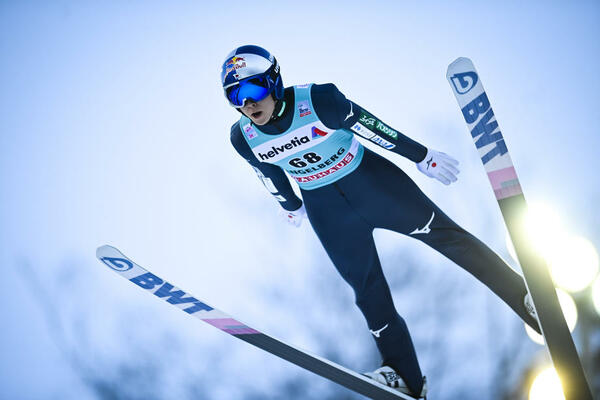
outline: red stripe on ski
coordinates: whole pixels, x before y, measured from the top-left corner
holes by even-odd
[[[256,334],[260,332],[253,329],[245,325],[234,319],[230,318],[221,318],[219,319],[204,319],[202,320],[216,327],[221,330],[233,335],[246,334]]]
[[[488,176],[496,196],[498,200],[517,195],[523,193],[515,170],[513,166],[494,171],[489,172]]]

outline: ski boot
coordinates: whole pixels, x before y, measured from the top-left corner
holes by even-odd
[[[406,385],[404,381],[391,367],[385,365],[372,372],[362,374],[382,384],[397,390],[402,393],[418,399],[426,400],[427,388],[427,384],[426,377],[423,377],[424,382],[422,390],[419,396],[414,395]]]
[[[539,322],[538,316],[536,311],[534,307],[531,295],[528,292],[524,297],[524,305],[527,311],[533,318]]]

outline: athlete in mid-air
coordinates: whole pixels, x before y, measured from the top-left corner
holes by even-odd
[[[523,278],[483,243],[455,223],[430,200],[403,171],[390,161],[365,147],[356,139],[356,135],[414,161],[419,171],[448,185],[456,180],[458,162],[445,154],[423,146],[394,129],[354,102],[349,100],[332,84],[308,84],[284,88],[280,74],[280,66],[269,52],[258,46],[249,45],[236,48],[227,57],[222,67],[221,78],[226,98],[243,116],[231,127],[231,141],[236,150],[254,169],[266,187],[282,206],[284,218],[297,227],[306,215],[338,272],[354,290],[357,305],[363,314],[382,357],[382,367],[365,375],[414,397],[425,397],[427,388],[406,323],[396,310],[380,264],[372,234],[375,228],[384,228],[408,235],[425,243],[450,259],[481,281],[513,309],[526,323],[539,332]],[[295,195],[285,172],[299,185],[302,200]]]

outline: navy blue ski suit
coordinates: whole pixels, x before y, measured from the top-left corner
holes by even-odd
[[[338,271],[354,290],[357,304],[366,319],[368,328],[374,332],[374,338],[385,364],[395,369],[413,393],[420,393],[423,385],[422,375],[411,338],[405,321],[396,311],[388,285],[382,271],[372,234],[375,227],[389,229],[418,239],[447,257],[473,275],[501,298],[528,324],[539,331],[537,323],[526,311],[522,301],[527,291],[523,278],[515,272],[498,256],[479,240],[456,224],[433,203],[400,168],[380,155],[366,148],[359,166],[351,173],[332,183],[312,190],[301,190],[303,200],[311,225]],[[332,84],[312,85],[310,94],[314,110],[322,123],[329,129],[350,129],[359,119],[364,109],[349,100]],[[277,191],[271,190],[284,209],[294,211],[303,204],[294,193],[285,173],[279,166],[259,161],[244,138],[240,124],[236,123],[231,128],[231,141],[237,152],[255,168],[263,180],[269,179]],[[284,100],[286,104],[283,115],[258,128],[264,133],[276,135],[286,131],[292,122],[295,107],[294,91],[291,87],[285,89]],[[423,160],[427,152],[425,147],[398,132],[396,137],[385,136],[386,141],[395,145],[391,150],[417,163]]]

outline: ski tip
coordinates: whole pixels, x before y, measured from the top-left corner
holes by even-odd
[[[465,69],[465,67],[470,67],[466,69],[474,69],[473,63],[469,58],[465,57],[459,57],[451,63],[449,65],[447,69],[447,76],[449,76],[455,72],[453,71],[457,69],[457,68],[461,69]]]
[[[458,58],[454,60],[451,64],[453,64],[461,61],[462,60],[469,62],[473,62],[467,57],[458,57]]]
[[[103,245],[99,247],[98,247],[96,251],[96,256],[100,261],[103,257],[112,256],[118,256],[121,254],[119,250],[112,246],[108,245]]]

